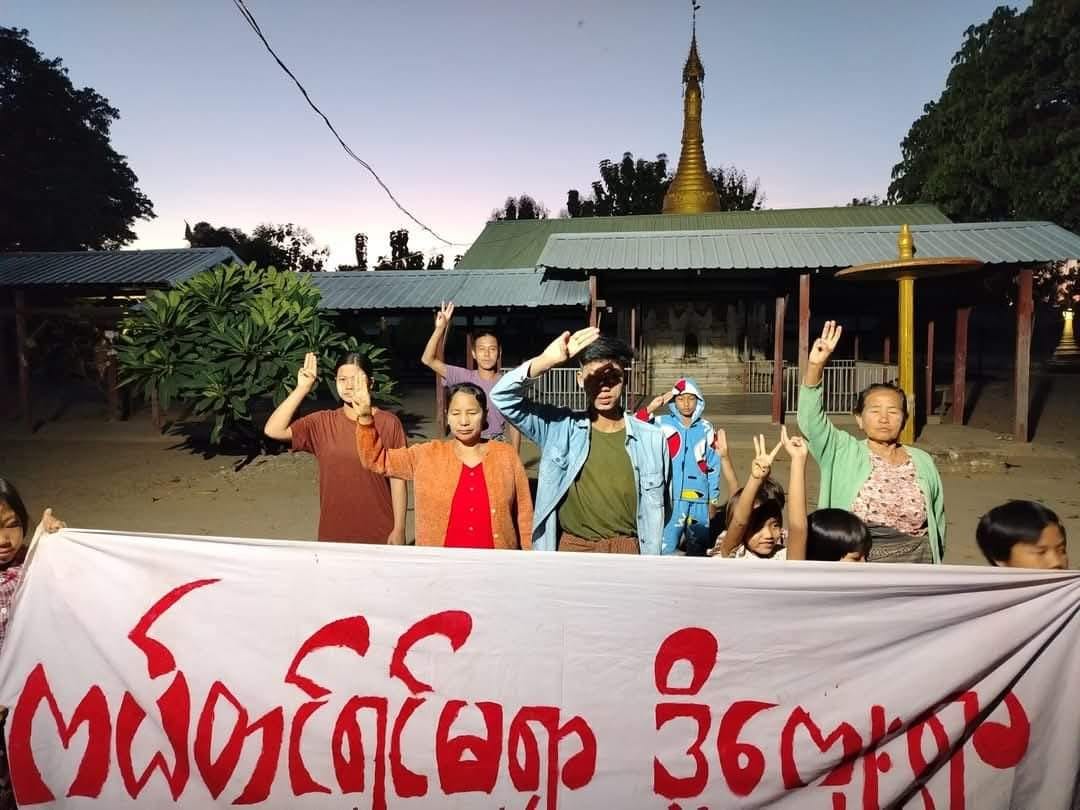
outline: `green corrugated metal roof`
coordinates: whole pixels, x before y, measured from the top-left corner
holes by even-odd
[[[148,287],[169,286],[219,264],[240,261],[230,248],[218,248],[52,252],[25,252],[0,254],[0,286],[94,285]]]
[[[576,233],[642,232],[780,228],[829,228],[851,226],[947,224],[951,221],[932,205],[908,205],[904,206],[864,206],[725,212],[688,215],[652,215],[490,222],[457,264],[456,269],[499,269],[513,267],[530,267],[536,265],[549,237],[555,234]]]
[[[588,282],[583,280],[545,279],[543,273],[532,268],[504,270],[461,271],[456,268],[452,270],[353,272],[322,272],[305,274],[322,292],[321,308],[341,310],[435,310],[443,301],[452,301],[463,308],[542,307],[586,307],[589,302]]]
[[[562,270],[619,270],[839,268],[897,258],[898,226],[871,227],[799,228],[624,233],[556,234],[550,237],[538,261],[539,267]],[[974,257],[988,264],[998,264],[1080,259],[1080,236],[1048,222],[995,222],[934,225],[912,225],[917,257],[954,256]]]

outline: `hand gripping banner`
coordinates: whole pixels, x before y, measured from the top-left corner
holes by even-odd
[[[0,704],[9,707],[4,733],[16,796],[22,807],[476,808],[538,810],[573,808],[684,810],[769,807],[834,810],[906,807],[927,810],[1068,810],[1077,806],[1080,765],[1080,573],[1040,573],[973,567],[761,562],[431,549],[144,535],[66,530],[41,542],[20,590],[0,663]]]

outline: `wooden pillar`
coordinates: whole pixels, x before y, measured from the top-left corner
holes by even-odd
[[[854,359],[857,363],[860,359],[860,335],[857,331],[854,336],[853,347],[853,353]]]
[[[5,391],[10,390],[11,380],[11,350],[14,345],[10,340],[10,327],[6,317],[0,309],[0,388]],[[0,416],[6,419],[14,417],[13,403],[10,397],[2,397],[4,403],[0,408]]]
[[[16,351],[18,373],[20,410],[27,432],[33,432],[33,417],[31,409],[30,375],[29,360],[27,351],[28,343],[27,318],[25,302],[25,292],[17,289],[14,294],[15,312]]]
[[[966,398],[966,372],[968,348],[968,328],[971,311],[971,306],[957,308],[956,317],[952,406],[953,411],[952,416],[953,424],[963,425],[965,420]]]
[[[934,354],[935,324],[934,320],[930,320],[927,325],[927,337],[925,383],[924,413],[927,420],[932,413],[934,398]]]
[[[800,274],[799,287],[798,356],[800,382],[805,377],[810,344],[809,326],[810,316],[810,286],[811,278],[809,273]]]
[[[636,303],[631,305],[630,310],[630,341],[632,350],[637,354],[637,317],[638,307]]]
[[[1018,292],[1017,305],[1016,361],[1015,366],[1014,391],[1015,408],[1014,439],[1020,442],[1030,442],[1028,418],[1030,401],[1030,358],[1032,334],[1033,302],[1033,270],[1029,267],[1019,271],[1017,278]]]
[[[594,274],[589,276],[588,280],[590,301],[589,310],[589,327],[598,327],[598,283],[596,275]]]
[[[470,370],[474,369],[476,365],[473,355],[474,342],[473,333],[474,324],[473,317],[471,315],[467,316],[466,333],[466,342],[465,346],[466,356],[466,368]]]
[[[887,335],[884,337],[883,350],[883,364],[886,366],[890,364],[891,358],[891,336]]]
[[[783,400],[784,388],[784,328],[786,297],[778,294],[775,301],[774,330],[774,354],[771,411],[771,419],[773,424],[782,424],[784,420],[784,404]]]
[[[915,367],[914,278],[909,276],[903,276],[898,279],[898,369],[899,383],[907,398],[909,418],[901,432],[901,441],[905,444],[912,444],[914,440],[917,407]]]

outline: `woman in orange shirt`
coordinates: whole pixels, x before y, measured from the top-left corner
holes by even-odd
[[[512,549],[531,548],[532,506],[528,480],[516,450],[510,444],[482,439],[486,421],[487,397],[481,388],[468,382],[450,387],[447,397],[447,424],[451,437],[395,449],[385,448],[372,418],[370,396],[366,378],[356,380],[354,406],[357,412],[357,450],[363,466],[381,475],[413,480],[415,499],[415,535],[417,545],[455,547]]]

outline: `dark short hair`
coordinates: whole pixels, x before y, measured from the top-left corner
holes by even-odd
[[[864,557],[868,557],[872,543],[872,537],[869,527],[857,516],[846,510],[835,508],[824,508],[813,511],[808,517],[808,527],[806,559],[822,561],[839,561],[849,553],[860,552]]]
[[[459,393],[465,393],[474,397],[477,401],[483,413],[482,430],[487,430],[488,426],[487,410],[488,406],[487,396],[483,389],[474,383],[468,382],[462,382],[450,386],[446,389],[446,393],[444,417],[448,417],[451,402],[454,396]],[[448,418],[445,418],[446,430],[449,434],[449,427]]]
[[[24,543],[11,561],[12,564],[19,564],[24,561],[27,547],[25,542],[29,540],[30,528],[28,511],[16,487],[7,479],[0,477],[0,504],[7,505],[15,515],[19,525],[23,529]]]
[[[374,378],[373,367],[371,361],[366,355],[355,352],[350,352],[344,356],[338,364],[337,368],[346,365],[356,365],[363,371],[369,382],[369,384],[374,385]]]
[[[1066,529],[1056,513],[1040,503],[1027,500],[1011,500],[990,510],[980,518],[976,531],[978,546],[990,564],[997,565],[1008,561],[1013,547],[1019,543],[1035,543],[1044,529],[1050,525],[1057,525],[1065,538]]]
[[[613,362],[625,369],[631,364],[634,358],[634,352],[626,342],[618,338],[601,336],[579,354],[578,359],[581,366],[598,361]]]
[[[908,418],[908,400],[905,391],[897,385],[892,383],[873,383],[861,391],[858,396],[856,404],[853,410],[853,414],[861,415],[865,407],[866,400],[869,395],[877,391],[890,391],[900,396],[903,420],[906,422]]]
[[[471,334],[473,344],[475,347],[475,342],[482,337],[492,337],[501,348],[501,341],[498,335],[493,330],[487,329],[479,329]]]

